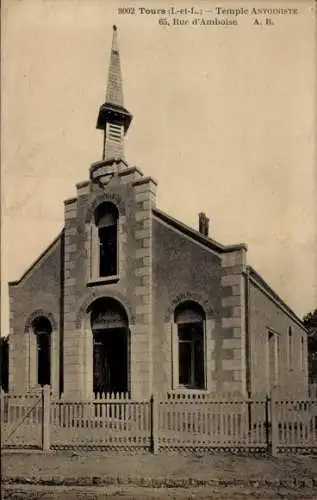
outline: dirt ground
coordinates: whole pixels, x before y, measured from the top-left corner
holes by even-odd
[[[38,452],[2,452],[2,498],[9,499],[43,498],[51,499],[64,498],[68,500],[78,498],[98,499],[105,498],[142,498],[146,499],[181,498],[240,499],[244,498],[259,499],[295,498],[310,499],[317,498],[317,460],[310,457],[283,457],[276,459],[270,457],[242,456],[227,454],[218,454],[207,456],[185,456],[173,454],[143,455],[130,455],[89,452],[50,452],[46,454]]]
[[[303,489],[299,491],[291,490],[288,488],[257,488],[239,486],[217,487],[205,487],[185,489],[183,488],[159,488],[144,488],[132,486],[83,487],[45,486],[25,486],[9,485],[3,488],[2,496],[3,500],[33,500],[41,498],[41,500],[55,500],[59,499],[72,500],[96,500],[111,499],[116,500],[120,498],[132,500],[161,500],[165,499],[172,500],[188,499],[235,500],[244,500],[248,499],[269,500],[284,499],[295,500],[299,499],[304,500],[309,500],[316,499],[316,492],[308,489]]]
[[[110,477],[124,480],[124,478],[151,478],[155,479],[166,478],[173,480],[179,480],[191,478],[195,480],[221,480],[225,481],[242,480],[273,480],[311,479],[317,478],[317,458],[302,456],[283,457],[276,459],[269,457],[243,456],[228,454],[218,454],[207,456],[184,456],[176,454],[136,455],[111,454],[104,452],[86,452],[76,453],[70,452],[50,452],[45,454],[33,452],[24,453],[2,452],[2,477],[13,478],[21,477],[26,478],[46,479],[55,478],[61,481],[65,478],[105,478]]]

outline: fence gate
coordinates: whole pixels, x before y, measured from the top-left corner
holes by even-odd
[[[42,397],[42,392],[23,394],[25,395],[11,394],[6,394],[2,392],[1,395],[1,448],[41,448],[42,444],[42,420],[43,416]]]

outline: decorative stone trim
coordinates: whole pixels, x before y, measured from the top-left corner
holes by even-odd
[[[222,362],[222,369],[224,370],[228,370],[233,371],[240,370],[241,366],[241,360],[239,359],[223,359]]]
[[[119,212],[119,215],[125,215],[125,203],[119,194],[114,191],[112,192],[104,192],[96,196],[91,202],[88,206],[86,213],[85,220],[86,223],[90,223],[97,208],[101,204],[105,202],[113,203],[117,208]]]
[[[223,370],[223,379],[220,385],[219,389],[224,390],[231,390],[236,387],[244,394],[246,390],[246,382],[245,375],[246,371],[245,360],[245,307],[244,284],[243,274],[246,264],[246,250],[240,250],[222,255],[222,272],[221,281],[222,287],[221,310],[221,325],[223,335],[221,345],[221,365],[219,369]]]
[[[241,326],[241,318],[240,316],[238,317],[223,317],[221,320],[221,324],[224,328],[233,327],[237,327]]]
[[[135,227],[134,225],[135,247],[134,260],[135,262],[134,273],[136,313],[134,335],[132,345],[132,370],[131,374],[132,386],[132,393],[133,397],[148,397],[152,391],[153,369],[152,334],[152,244],[152,207],[155,202],[155,186],[149,178],[143,178],[133,183],[135,199]]]
[[[64,231],[65,233],[65,237],[66,235],[69,236],[73,236],[77,234],[77,227],[67,227],[67,229],[66,227]]]
[[[240,285],[241,278],[241,274],[234,274],[232,275],[225,275],[221,277],[221,285],[224,286],[229,286]]]
[[[202,294],[196,292],[186,291],[186,292],[179,294],[170,300],[170,304],[166,312],[165,317],[165,322],[170,322],[176,308],[179,305],[183,302],[190,301],[197,302],[202,308],[205,312],[207,318],[214,318],[214,310],[211,305],[210,301]]]
[[[73,198],[68,199],[64,201],[65,209],[65,211],[70,210],[76,207],[70,207],[70,205],[76,205],[77,201],[77,197],[73,197]]]
[[[153,189],[154,188],[157,186],[157,182],[151,177],[149,176],[145,176],[147,177],[142,177],[142,178],[138,180],[133,183],[133,186],[140,189],[140,186],[143,184],[152,184]]]
[[[136,212],[135,217],[136,222],[138,222],[142,221],[143,225],[147,220],[148,215],[148,211],[138,211],[140,212]]]
[[[80,328],[87,312],[87,310],[91,303],[100,298],[111,298],[116,300],[121,303],[125,310],[128,318],[129,324],[135,324],[135,318],[131,304],[127,301],[126,297],[119,292],[118,291],[114,292],[109,290],[94,290],[86,295],[81,302],[80,306],[75,314],[75,322],[76,328]]]
[[[240,296],[235,295],[235,296],[230,295],[230,296],[222,298],[221,303],[222,307],[240,306],[241,301]]]
[[[237,338],[224,338],[222,344],[224,349],[237,349],[241,348],[241,340]]]
[[[44,309],[37,309],[30,314],[26,322],[24,332],[27,333],[31,327],[32,323],[37,317],[42,316],[46,317],[50,322],[52,327],[52,330],[57,330],[58,326],[53,314]]]
[[[119,281],[119,275],[112,275],[114,276],[103,277],[89,280],[86,284],[90,287],[91,286],[93,286],[105,284],[115,283]]]
[[[25,389],[29,390],[33,386],[37,383],[37,354],[36,335],[33,334],[32,327],[32,322],[38,317],[43,316],[49,320],[51,324],[52,330],[50,338],[51,346],[50,371],[51,385],[52,391],[57,393],[59,386],[59,334],[60,336],[58,325],[52,313],[51,313],[44,309],[37,309],[30,314],[27,319],[24,330],[25,336],[24,335],[25,343],[25,352],[26,370]]]
[[[88,181],[79,183],[76,184],[77,192],[78,196],[81,197],[89,194],[90,190],[90,182]]]
[[[221,256],[222,262],[222,267],[227,267],[229,268],[235,266],[245,266],[246,262],[246,249],[242,248],[242,249],[235,251],[225,253]]]
[[[75,209],[71,210],[69,210],[65,211],[65,221],[67,221],[71,219],[75,219],[77,216],[77,210]]]

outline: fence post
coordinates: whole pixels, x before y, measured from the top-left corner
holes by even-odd
[[[157,398],[153,394],[151,397],[151,444],[152,452],[153,454],[157,454],[159,450],[158,433],[159,402]]]
[[[42,450],[47,452],[50,448],[50,386],[45,385],[42,390]]]
[[[279,419],[278,396],[277,388],[273,388],[271,392],[271,413],[270,411],[271,417],[271,453],[273,457],[277,457],[278,453],[279,430]]]
[[[3,432],[2,429],[4,429],[5,416],[4,413],[4,392],[1,386],[0,389],[0,447],[2,443],[3,434],[1,433]]]
[[[268,452],[271,452],[272,445],[271,440],[271,424],[272,420],[271,415],[271,408],[270,406],[271,400],[268,394],[266,394],[265,397],[265,438]]]

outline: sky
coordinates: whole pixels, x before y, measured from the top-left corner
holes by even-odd
[[[88,179],[89,165],[101,158],[102,136],[95,128],[99,106],[104,103],[113,24],[117,24],[124,86],[125,105],[134,117],[125,142],[126,160],[157,180],[157,206],[190,226],[197,228],[199,211],[205,212],[210,219],[210,236],[223,244],[248,243],[248,261],[295,311],[300,316],[317,307],[316,84],[316,17],[314,1],[248,2],[195,2],[195,9],[203,9],[203,14],[180,13],[176,16],[141,12],[140,7],[151,9],[189,8],[193,5],[186,0],[170,3],[163,0],[129,3],[136,12],[120,14],[118,10],[127,6],[117,0],[5,0],[2,7],[1,146],[2,183],[1,210],[2,233],[1,264],[1,335],[8,333],[8,281],[18,279],[63,228],[64,200],[76,195],[75,183]],[[251,9],[256,8],[298,8],[298,14],[251,15]],[[193,19],[216,19],[238,20],[234,26],[192,24]],[[216,14],[219,5],[226,9],[246,8],[249,13],[241,15]],[[173,25],[173,17],[188,21],[188,25]],[[170,25],[159,24],[159,19],[167,19]],[[262,25],[253,24],[256,18]]]

